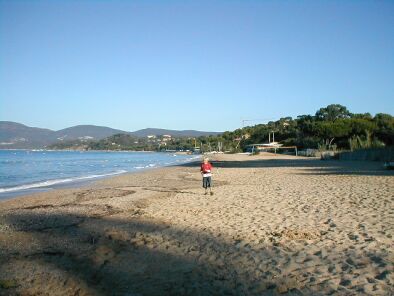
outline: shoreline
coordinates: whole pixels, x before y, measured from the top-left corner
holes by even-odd
[[[179,164],[175,163],[161,165],[155,166],[148,166],[139,168],[135,168],[130,171],[107,173],[109,174],[97,175],[97,174],[85,176],[77,177],[70,177],[64,181],[60,179],[53,179],[43,180],[36,183],[30,184],[21,184],[9,188],[11,189],[28,186],[31,187],[24,189],[19,189],[2,192],[0,192],[0,202],[2,201],[20,197],[28,196],[34,194],[52,191],[54,190],[72,188],[76,189],[80,189],[86,187],[90,185],[94,186],[95,183],[105,179],[114,177],[126,174],[134,174],[139,172],[143,172],[147,170],[164,168],[176,165],[181,165],[185,163],[193,162],[202,157],[193,157],[195,158],[183,161],[182,160]],[[114,152],[139,152],[137,151],[111,151]],[[43,183],[50,183],[55,181],[56,183],[46,185]],[[59,151],[57,150],[45,150],[48,151]],[[94,151],[85,151],[88,152],[96,152]],[[7,188],[1,188],[4,189],[9,189]]]
[[[360,295],[389,294],[394,285],[392,240],[394,225],[392,213],[394,189],[394,173],[380,168],[379,164],[367,162],[322,161],[308,158],[266,154],[258,156],[234,155],[212,155],[214,170],[213,174],[214,196],[204,195],[197,161],[193,162],[107,178],[83,188],[61,189],[0,202],[0,294],[15,295],[48,293],[54,295],[70,294],[91,295],[186,295],[212,294],[219,295],[280,295],[342,295],[355,294]]]
[[[186,152],[186,151],[167,151],[145,150],[94,150],[64,149],[26,149],[22,148],[8,149],[4,149],[0,148],[0,151],[21,151],[42,152],[95,152],[116,153],[164,153],[186,155],[197,155],[195,154]]]

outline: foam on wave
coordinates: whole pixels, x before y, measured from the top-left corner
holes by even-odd
[[[59,179],[48,180],[30,184],[26,184],[13,187],[4,188],[0,188],[0,193],[16,191],[37,188],[46,187],[54,185],[66,183],[83,180],[92,179],[103,177],[125,173],[128,172],[125,170],[120,170],[118,171],[106,174],[97,174],[79,177],[78,177]]]

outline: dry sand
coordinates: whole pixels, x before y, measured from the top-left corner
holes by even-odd
[[[214,175],[214,196],[204,195],[197,163],[154,170],[107,179],[87,188],[58,190],[6,201],[0,203],[0,295],[268,295],[392,295],[394,284],[393,262],[394,188],[394,176],[392,172],[384,171],[379,163],[327,161],[265,154],[267,156],[222,155],[216,156]]]

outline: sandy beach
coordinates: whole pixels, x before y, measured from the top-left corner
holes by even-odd
[[[57,190],[0,202],[0,295],[244,295],[392,295],[394,291],[394,244],[394,171],[384,171],[381,163],[326,161],[308,158],[267,154],[258,156],[236,155],[214,155],[214,196],[203,195],[198,162],[109,178],[84,188]]]

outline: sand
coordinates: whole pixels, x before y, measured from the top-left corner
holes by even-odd
[[[299,295],[392,295],[394,290],[394,250],[393,246],[394,224],[394,173],[382,169],[381,163],[325,161],[297,157],[265,154],[261,156],[231,155],[215,155],[214,168],[214,196],[204,195],[197,163],[153,170],[110,178],[85,188],[57,190],[0,202],[0,295]]]

